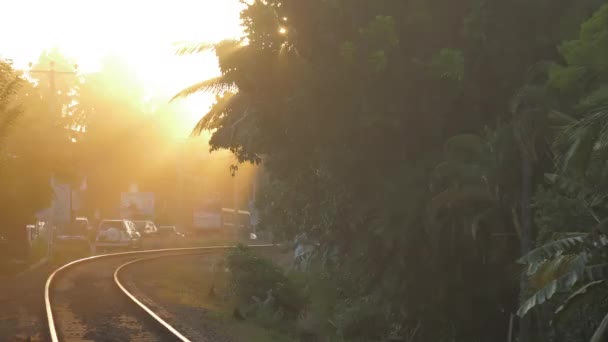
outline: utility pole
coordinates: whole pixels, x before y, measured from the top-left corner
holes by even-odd
[[[55,70],[55,62],[50,60],[48,69],[32,69],[33,64],[30,61],[29,66],[30,67],[29,74],[40,74],[47,75],[49,79],[49,85],[52,96],[51,97],[51,102],[49,106],[50,108],[50,112],[54,114],[56,107],[57,90],[56,87],[56,75],[76,75],[78,70],[78,65],[74,64],[74,71],[59,71]],[[72,202],[71,185],[69,188],[70,193],[69,194],[68,220],[71,221],[72,212]],[[51,226],[54,226],[55,217],[55,202],[53,201],[51,212]],[[55,184],[53,180],[55,176],[52,176],[52,184]]]
[[[29,74],[43,74],[49,76],[49,84],[52,95],[53,93],[53,98],[56,98],[57,93],[56,88],[56,75],[76,75],[78,70],[78,66],[76,63],[74,66],[74,71],[55,71],[55,62],[50,60],[49,65],[49,69],[31,69],[33,65],[30,61],[29,66],[30,67]]]

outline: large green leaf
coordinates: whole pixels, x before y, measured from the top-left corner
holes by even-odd
[[[522,318],[531,309],[542,304],[553,297],[553,295],[559,292],[566,292],[572,290],[576,284],[581,281],[594,282],[608,279],[608,264],[603,264],[586,266],[589,261],[590,257],[588,253],[584,252],[579,254],[572,261],[570,265],[570,271],[560,276],[541,289],[536,292],[529,298],[523,302],[518,310],[517,314]]]
[[[608,314],[606,314],[590,340],[590,342],[605,342],[608,338]]]
[[[570,290],[578,281],[582,280],[586,273],[585,271],[585,267],[589,259],[589,255],[584,252],[576,256],[570,263],[570,271],[549,282],[546,286],[537,291],[530,297],[521,304],[517,312],[518,316],[522,317],[533,308],[544,303],[552,297],[556,293]]]
[[[590,293],[591,289],[599,285],[606,283],[606,280],[601,279],[601,280],[592,281],[582,286],[568,297],[558,308],[554,311],[555,319],[559,319],[568,309],[574,303],[581,298]]]
[[[579,233],[581,234],[549,242],[532,250],[518,260],[519,263],[528,265],[528,274],[532,274],[536,272],[540,263],[542,263],[559,253],[563,253],[570,250],[574,247],[582,245],[585,241],[585,238],[589,235],[586,233]]]

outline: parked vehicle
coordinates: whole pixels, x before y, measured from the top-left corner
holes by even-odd
[[[250,226],[250,212],[243,210],[236,210],[232,208],[221,208],[221,219],[222,227],[229,227],[244,228]]]
[[[173,237],[178,237],[180,238],[185,237],[185,234],[179,232],[175,226],[162,226],[158,227],[158,235],[162,237],[168,238]]]
[[[119,249],[136,249],[141,248],[142,241],[141,234],[137,231],[133,222],[129,220],[119,219],[114,220],[103,220],[99,225],[97,232],[95,245],[98,250]]]
[[[158,231],[158,229],[154,223],[154,222],[150,221],[136,220],[138,221],[133,221],[134,224],[136,229],[140,234],[145,236],[148,235],[156,234]]]
[[[90,243],[88,225],[81,220],[74,220],[73,222],[59,227],[58,228],[54,236],[54,240],[57,252],[61,252],[72,253],[76,252],[80,255],[81,254],[86,255],[90,253]]]
[[[88,241],[87,234],[88,236],[88,228],[87,224],[83,224],[83,220],[74,220],[72,223],[59,227],[54,239],[58,242],[69,242],[73,241],[84,242]]]

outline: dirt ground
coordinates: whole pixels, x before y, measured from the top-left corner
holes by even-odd
[[[35,269],[24,273],[14,277],[4,277],[0,278],[0,341],[47,341],[48,337],[46,334],[46,319],[43,302],[43,293],[45,281],[55,265],[45,264]]]
[[[53,270],[66,263],[76,259],[93,255],[92,251],[83,251],[78,248],[56,246],[54,256],[46,263],[34,269],[17,274],[0,276],[0,341],[46,341],[50,339],[47,335],[46,316],[43,304],[44,285],[47,277]],[[136,284],[155,296],[159,293],[166,293],[171,284],[179,283],[182,277],[192,276],[200,282],[184,282],[179,291],[181,298],[196,294],[199,288],[206,286],[203,282],[208,275],[202,266],[209,263],[213,259],[203,258],[190,264],[189,262],[178,263],[179,267],[175,267],[175,262],[170,259],[166,261],[159,261],[161,269],[172,265],[170,274],[160,274],[150,271],[141,275],[143,282],[138,280]],[[144,240],[143,249],[153,249],[183,247],[228,245],[233,245],[237,243],[261,244],[266,242],[258,240],[249,240],[245,235],[229,231],[211,232],[200,235],[177,239],[151,238]],[[199,322],[205,317],[214,317],[219,314],[212,312],[214,308],[205,308],[201,305],[191,306],[171,302],[171,297],[167,295],[158,297],[172,310],[174,309],[181,313],[179,316],[192,323]],[[244,339],[231,339],[226,337],[226,341],[240,341]],[[144,271],[150,267],[141,267]],[[220,323],[226,321],[221,317]],[[204,328],[207,332],[213,329]],[[216,338],[211,340],[225,341]]]
[[[225,295],[224,289],[227,284],[227,274],[222,263],[224,254],[213,253],[208,255],[184,256],[166,258],[147,261],[135,265],[126,270],[134,286],[152,300],[157,305],[171,314],[171,323],[183,330],[185,334],[198,341],[241,342],[282,342],[293,341],[290,338],[256,325],[251,322],[238,320],[233,317],[233,311],[234,307],[230,297]]]

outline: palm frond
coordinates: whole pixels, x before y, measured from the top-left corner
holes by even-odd
[[[572,134],[570,138],[573,140],[570,147],[562,157],[561,166],[564,172],[578,177],[583,178],[589,166],[594,148],[600,132],[600,128],[597,126],[580,126]]]
[[[212,93],[219,94],[226,92],[236,92],[237,88],[235,83],[227,80],[224,76],[221,76],[203,81],[192,85],[184,89],[175,95],[169,102],[176,100],[174,99],[186,97],[198,92],[208,92]]]
[[[585,127],[600,127],[600,134],[608,134],[605,130],[608,130],[608,106],[603,105],[586,111],[582,118],[573,122],[565,126],[561,134],[556,139],[558,143],[571,142],[576,138],[578,129]]]
[[[244,93],[240,92],[239,93],[226,95],[223,99],[221,99],[211,108],[210,112],[201,118],[194,128],[191,134],[194,135],[199,135],[204,130],[208,130],[218,128],[223,124],[219,121],[223,122],[226,112],[244,112],[248,111],[247,97]]]
[[[210,130],[209,123],[212,121],[217,121],[222,114],[217,112],[213,109],[212,109],[200,119],[192,130],[190,134],[192,136],[199,136],[202,132],[206,130]]]
[[[569,115],[556,110],[551,110],[548,115],[549,121],[553,124],[557,126],[564,127],[571,125],[576,124],[577,120],[573,117]]]
[[[578,197],[584,200],[589,197],[605,197],[606,195],[601,191],[589,184],[580,179],[574,179],[570,177],[558,174],[546,173],[545,178],[549,183],[553,185],[561,191],[562,191],[569,195]]]
[[[215,50],[217,43],[189,42],[181,42],[174,44],[176,48],[175,53],[178,55],[187,55],[201,53]]]

